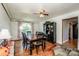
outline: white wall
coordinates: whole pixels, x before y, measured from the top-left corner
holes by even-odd
[[[36,31],[43,32],[43,26],[42,22],[38,22],[40,23],[34,23],[34,33],[35,35]]]
[[[7,15],[1,4],[0,5],[0,29],[8,29],[10,32],[10,20]]]
[[[35,35],[36,31],[39,31],[39,24],[38,23],[34,23],[34,33]]]
[[[67,41],[68,41],[69,37],[69,22],[66,20],[64,20],[62,24],[63,24],[63,43]]]
[[[18,37],[18,22],[11,22],[11,29],[12,39],[17,39]]]

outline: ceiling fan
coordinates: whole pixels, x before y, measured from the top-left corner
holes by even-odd
[[[33,14],[36,14],[40,16],[40,17],[49,16],[48,12],[45,11],[47,10],[42,9],[38,12]]]

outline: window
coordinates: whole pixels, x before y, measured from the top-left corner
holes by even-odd
[[[1,29],[0,32],[0,39],[10,39],[11,38],[10,31],[9,33],[8,29]]]
[[[31,38],[32,34],[32,28],[31,23],[27,23],[23,22],[22,24],[21,22],[19,29],[20,27],[20,33],[23,32],[26,34],[28,38]]]

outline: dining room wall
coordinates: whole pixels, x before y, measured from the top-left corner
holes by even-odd
[[[12,39],[14,40],[18,39],[18,22],[11,21],[11,29]]]
[[[34,23],[34,34],[38,31],[39,32],[43,32],[43,27],[41,26],[43,26],[41,22],[36,22],[38,23]]]
[[[63,30],[62,35],[62,39],[63,43],[67,42],[69,39],[69,21],[65,20],[63,20],[62,25],[62,32]]]
[[[0,2],[0,30],[4,29],[8,30],[11,34],[11,30],[10,25],[10,23],[11,25],[10,20],[5,11],[2,5],[1,4]]]

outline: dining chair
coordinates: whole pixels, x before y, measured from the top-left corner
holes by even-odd
[[[26,45],[25,40],[26,42],[25,38],[25,34],[22,32],[23,44],[23,48],[25,48],[25,43]]]
[[[35,49],[36,49],[36,53],[38,54],[38,50],[41,45],[43,51],[44,51],[43,42],[41,39],[38,39],[32,43]]]
[[[26,34],[22,32],[23,40],[23,48],[26,48],[27,49],[29,44],[30,44],[29,40],[26,35]]]

